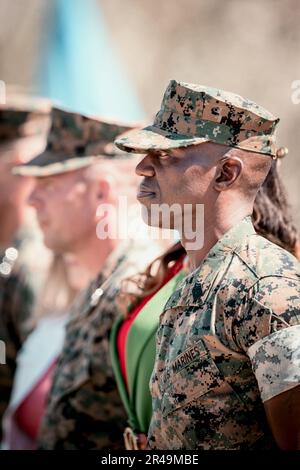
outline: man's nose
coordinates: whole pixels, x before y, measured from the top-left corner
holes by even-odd
[[[39,196],[39,192],[37,188],[35,186],[29,195],[27,201],[28,204],[36,209],[38,209],[41,205],[41,199]]]
[[[143,176],[152,177],[155,175],[155,171],[151,160],[151,157],[147,154],[138,164],[136,167],[136,174],[139,176]]]

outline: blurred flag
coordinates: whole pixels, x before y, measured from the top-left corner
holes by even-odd
[[[96,114],[115,119],[128,120],[136,120],[143,119],[144,114],[126,73],[126,64],[122,64],[117,58],[97,0],[53,0],[50,4],[41,49],[41,57],[38,64],[38,79],[37,90],[40,95],[59,101],[62,105],[80,112],[90,114]]]

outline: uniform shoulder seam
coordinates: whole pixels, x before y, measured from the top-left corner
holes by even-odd
[[[300,283],[300,277],[298,280],[298,278],[286,275],[272,274],[267,274],[269,275],[262,276],[257,278],[255,282],[249,287],[248,291],[249,291],[254,288],[257,283],[262,280],[269,278],[276,278],[287,279],[297,282],[295,283]]]
[[[233,250],[233,254],[237,256],[239,259],[249,270],[255,277],[258,281],[259,280],[259,276],[258,276],[256,271],[254,270],[253,269],[237,251]]]

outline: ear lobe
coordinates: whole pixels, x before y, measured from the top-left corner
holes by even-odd
[[[26,159],[24,159],[21,152],[19,151],[21,150],[16,150],[13,154],[14,163],[17,165],[20,165],[26,163]]]
[[[108,199],[111,188],[110,182],[106,179],[102,179],[98,184],[97,196],[97,200],[105,201]]]
[[[222,191],[230,188],[238,178],[242,172],[243,164],[240,159],[235,157],[231,157],[219,162],[217,169],[215,180],[214,187],[217,191]]]

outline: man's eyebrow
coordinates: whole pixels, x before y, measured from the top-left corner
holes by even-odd
[[[160,150],[152,149],[149,151],[149,155],[150,154],[155,157],[155,156],[158,157],[162,155],[166,155],[171,156],[173,154],[174,156],[174,154],[173,150],[169,149],[165,150]]]
[[[154,157],[159,157],[163,152],[164,151],[154,149],[150,149],[148,152],[148,154]]]

